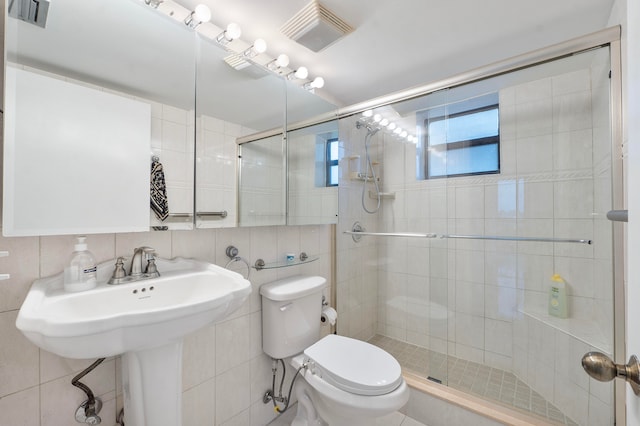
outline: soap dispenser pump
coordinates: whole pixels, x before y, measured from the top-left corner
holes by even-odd
[[[97,283],[97,268],[95,258],[92,253],[88,250],[85,236],[79,236],[75,245],[75,249],[71,256],[68,268],[65,268],[64,281],[64,287],[65,291],[72,292],[88,290],[95,287]]]

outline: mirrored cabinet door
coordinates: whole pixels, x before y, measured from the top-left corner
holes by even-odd
[[[81,0],[51,2],[44,28],[6,15],[6,62],[3,230],[5,235],[39,235],[138,231],[150,229],[189,229],[193,227],[194,186],[193,177],[194,139],[195,33],[171,18],[149,9],[144,3],[127,0],[113,0],[98,3]],[[150,209],[150,186],[154,157],[161,167],[155,166],[155,178],[159,188],[156,212]]]
[[[274,211],[280,211],[284,188],[279,179],[272,176],[261,175],[262,171],[273,171],[273,161],[277,161],[277,169],[280,174],[284,163],[280,136],[275,142],[275,150],[268,153],[268,164],[253,164],[245,167],[240,164],[238,138],[266,130],[282,127],[284,122],[285,88],[282,78],[243,58],[243,66],[234,66],[238,59],[215,43],[203,37],[198,38],[196,113],[196,227],[201,228],[266,225],[285,223],[279,219],[275,222],[250,219],[251,215],[243,210],[247,203],[256,203],[249,194],[256,188],[238,190],[241,168],[244,173],[250,171],[251,177],[245,176],[241,180],[271,185],[267,192],[274,197],[267,201],[271,217]],[[259,161],[254,155],[261,152],[260,148],[252,152],[252,148],[246,148],[248,159]],[[270,141],[266,144],[272,149],[274,142]]]

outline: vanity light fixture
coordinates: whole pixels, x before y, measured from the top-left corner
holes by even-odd
[[[144,0],[145,3],[153,8],[157,9],[161,3],[163,3],[164,0]]]
[[[267,51],[267,42],[263,39],[259,38],[254,41],[252,46],[248,48],[243,52],[243,56],[250,58],[254,57]]]
[[[299,79],[306,79],[308,76],[308,70],[306,67],[302,66],[286,75],[288,80]]]
[[[321,77],[316,77],[313,81],[305,83],[303,86],[304,89],[311,91],[321,88],[324,86],[324,79]]]
[[[239,25],[235,23],[230,23],[223,32],[222,32],[216,37],[216,41],[222,45],[225,45],[241,36],[241,29]]]
[[[286,68],[289,64],[289,57],[285,54],[280,54],[277,58],[271,61],[265,66],[272,71],[277,71],[281,68]]]
[[[184,22],[188,27],[193,29],[203,23],[209,22],[211,18],[211,11],[205,4],[200,4],[195,7],[195,9],[185,18]],[[149,0],[154,1],[156,0]]]

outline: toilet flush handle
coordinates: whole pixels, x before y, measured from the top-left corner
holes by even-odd
[[[280,311],[283,312],[289,309],[293,304],[294,303],[288,303],[284,305],[279,308]]]

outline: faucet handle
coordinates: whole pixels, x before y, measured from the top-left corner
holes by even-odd
[[[122,282],[122,281],[127,275],[126,271],[124,267],[124,263],[126,259],[123,257],[118,257],[116,261],[115,268],[110,279],[109,278],[108,284],[118,284]]]

